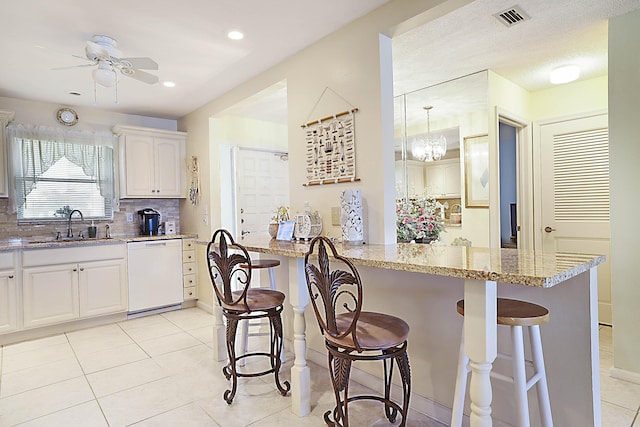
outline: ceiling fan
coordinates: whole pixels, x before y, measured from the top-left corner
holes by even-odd
[[[139,57],[123,58],[121,51],[116,48],[117,44],[117,40],[105,35],[94,35],[90,40],[86,41],[85,52],[85,57],[76,55],[74,57],[91,62],[87,64],[68,67],[56,68],[56,70],[80,67],[97,66],[92,73],[94,82],[104,87],[111,87],[118,84],[117,69],[124,75],[148,84],[154,84],[159,81],[159,77],[141,70],[158,70],[158,64],[152,59],[148,57]]]

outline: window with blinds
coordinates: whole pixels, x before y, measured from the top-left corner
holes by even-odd
[[[10,130],[14,178],[14,205],[19,221],[66,219],[71,211],[76,209],[81,211],[85,219],[109,219],[113,217],[114,197],[114,178],[113,163],[114,149],[111,136],[98,138],[92,133],[62,133],[48,129],[38,132],[38,128],[27,128],[19,126]]]

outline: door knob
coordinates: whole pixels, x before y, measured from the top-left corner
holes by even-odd
[[[546,226],[544,229],[545,232],[550,233],[554,231],[555,231],[557,230],[549,226]]]

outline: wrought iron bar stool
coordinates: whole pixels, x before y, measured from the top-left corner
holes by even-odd
[[[283,293],[268,289],[250,289],[252,266],[251,260],[246,249],[235,241],[227,230],[219,229],[213,235],[207,247],[207,259],[209,272],[216,297],[226,320],[226,343],[229,360],[227,365],[222,370],[227,380],[232,379],[232,387],[224,393],[223,398],[230,405],[237,392],[237,377],[256,377],[273,373],[276,385],[282,396],[286,395],[290,389],[289,383],[285,381],[281,384],[279,378],[279,371],[281,366],[280,353],[282,346],[282,329],[281,314],[285,297]],[[239,321],[247,321],[266,318],[269,320],[271,332],[270,337],[270,352],[251,352],[236,356],[235,345],[235,338]],[[248,373],[238,371],[238,361],[255,356],[267,357],[270,362],[270,368],[260,372]],[[236,280],[244,286],[242,290],[233,291],[232,284]],[[242,264],[250,268],[240,268]]]
[[[325,423],[329,426],[349,427],[348,403],[365,399],[375,400],[383,403],[386,417],[390,422],[395,422],[398,412],[402,416],[400,426],[406,426],[411,388],[410,367],[407,352],[408,324],[400,318],[380,313],[362,311],[363,296],[361,279],[354,265],[347,259],[337,254],[336,249],[329,239],[320,236],[313,239],[304,260],[306,280],[314,311],[328,351],[328,366],[335,394],[336,406],[324,414]],[[384,366],[384,396],[372,395],[349,396],[349,379],[351,366],[354,361],[374,361],[382,359]],[[397,365],[402,382],[403,396],[402,406],[390,400],[394,360]],[[330,262],[335,262],[346,270],[330,270]],[[328,247],[332,255],[326,254]]]
[[[252,261],[251,265],[247,264],[241,264],[240,268],[249,268],[255,270],[264,269],[268,269],[270,282],[270,289],[274,291],[276,290],[276,285],[274,268],[280,266],[280,261],[275,259],[260,259]],[[262,336],[269,335],[269,333],[263,332],[255,332],[249,333],[249,326],[261,325],[262,322],[255,323],[243,322],[243,339],[241,352],[242,354],[246,353],[248,346],[248,340],[250,336]],[[281,361],[283,364],[286,360],[285,358],[284,347],[281,350]]]
[[[498,357],[512,360],[513,377],[505,376],[492,370],[491,377],[514,384],[518,427],[528,427],[530,423],[527,393],[530,388],[537,384],[536,388],[539,404],[542,427],[553,427],[540,332],[540,325],[548,322],[549,312],[545,307],[525,301],[509,299],[497,298],[497,324],[509,326],[511,331],[512,355],[498,353]],[[451,425],[453,427],[460,427],[462,422],[467,380],[470,371],[469,360],[464,351],[464,333],[461,342]],[[528,327],[531,347],[532,361],[525,360],[523,327]],[[457,304],[457,312],[464,316],[464,300],[459,300]],[[533,367],[533,375],[527,380],[526,366]]]

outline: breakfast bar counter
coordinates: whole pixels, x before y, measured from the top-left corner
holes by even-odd
[[[498,347],[498,329],[496,323],[496,301],[498,296],[530,300],[550,308],[551,320],[542,331],[554,421],[556,425],[600,426],[599,364],[597,310],[597,265],[605,261],[603,256],[470,247],[401,243],[388,245],[337,245],[339,252],[358,266],[364,283],[365,307],[368,293],[380,292],[387,312],[393,311],[400,317],[411,317],[411,309],[419,311],[418,321],[408,320],[413,329],[409,341],[415,385],[431,382],[423,399],[412,399],[412,405],[449,411],[452,405],[455,370],[458,350],[451,345],[459,341],[460,331],[455,322],[463,322],[465,350],[471,361],[472,374],[469,392],[471,401],[470,425],[474,427],[493,425],[492,406],[508,405],[502,395],[499,400],[492,399],[492,387],[489,374],[494,365]],[[304,417],[311,409],[309,368],[307,364],[307,346],[305,310],[309,300],[304,273],[304,256],[309,246],[308,242],[290,242],[248,237],[241,242],[249,251],[294,260],[289,265],[287,300],[293,308],[293,346],[295,358],[291,373],[292,412]],[[460,296],[465,298],[465,319],[456,319],[454,303]],[[437,340],[444,337],[450,344],[440,346]],[[506,414],[498,424],[510,423]],[[429,372],[425,372],[421,365],[430,366]],[[432,343],[425,347],[423,341]]]

